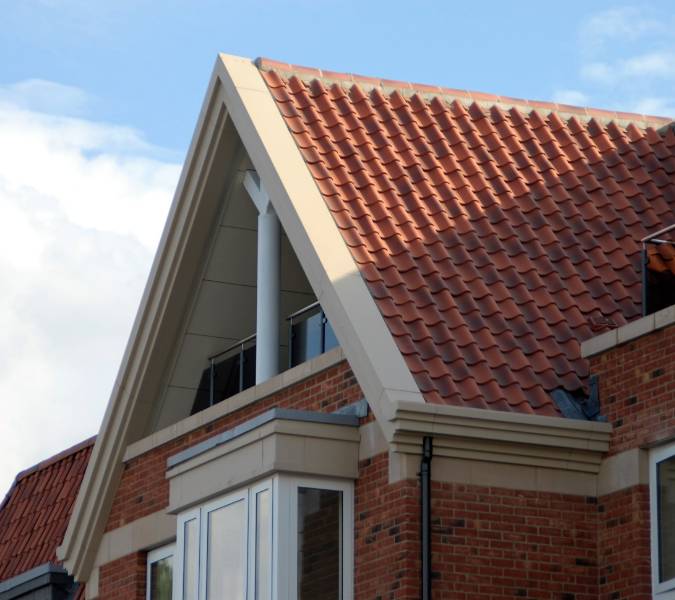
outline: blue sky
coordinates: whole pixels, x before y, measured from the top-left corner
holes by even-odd
[[[503,2],[300,0],[201,1],[95,0],[0,0],[0,337],[0,399],[4,405],[0,428],[0,498],[17,471],[97,432],[143,288],[217,52],[273,59],[322,68],[513,96],[675,116],[675,10],[670,2]]]
[[[265,56],[298,64],[537,99],[551,99],[570,90],[577,93],[562,98],[584,100],[601,107],[668,109],[673,98],[673,23],[675,12],[671,2],[652,2],[629,4],[602,1],[553,3],[525,1],[505,2],[302,0],[291,2],[276,0],[222,1],[74,0],[0,0],[4,24],[0,26],[0,57],[0,84],[38,78],[74,86],[92,96],[85,115],[95,119],[132,126],[144,132],[151,142],[183,154],[189,140],[215,56],[218,51],[252,57]],[[642,64],[624,64],[642,57]]]

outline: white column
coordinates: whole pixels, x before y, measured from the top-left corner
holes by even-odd
[[[257,295],[256,318],[256,385],[279,373],[280,286],[280,223],[262,183],[254,172],[247,172],[244,181],[244,185],[258,210],[257,255]]]

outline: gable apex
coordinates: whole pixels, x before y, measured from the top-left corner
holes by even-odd
[[[64,540],[57,554],[77,580],[87,580],[121,471],[124,452],[129,444],[141,438],[153,413],[153,398],[160,398],[167,350],[175,343],[184,320],[180,307],[187,306],[197,273],[205,261],[202,241],[208,236],[219,209],[227,178],[233,176],[226,166],[234,163],[237,141],[241,142],[265,189],[316,296],[325,311],[372,408],[386,429],[390,400],[397,399],[420,402],[424,401],[351,257],[257,68],[249,59],[219,55],[137,316]]]

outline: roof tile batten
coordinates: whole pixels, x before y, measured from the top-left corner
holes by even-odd
[[[549,393],[558,387],[577,394],[585,388],[589,365],[579,355],[579,343],[595,334],[592,323],[605,319],[620,325],[640,315],[639,239],[675,221],[675,133],[668,127],[662,135],[654,130],[670,120],[605,111],[328,72],[258,59],[258,66],[398,346],[427,401],[549,415],[560,414]]]

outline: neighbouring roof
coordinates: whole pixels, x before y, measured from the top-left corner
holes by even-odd
[[[0,507],[0,581],[8,579],[47,562],[57,563],[56,548],[61,544],[71,513],[93,446],[95,438],[90,438],[18,474]]]
[[[562,389],[579,394],[587,386],[588,364],[580,355],[580,342],[597,334],[597,323],[620,326],[641,315],[640,239],[675,221],[675,132],[666,126],[670,119],[565,106],[322,71],[261,59],[256,62],[417,384],[428,402],[559,416],[550,392]]]

